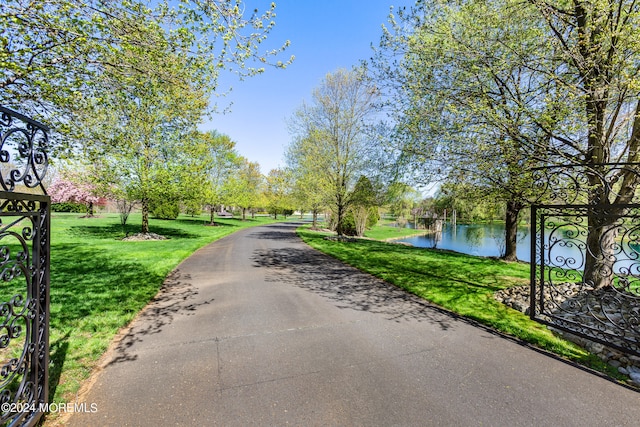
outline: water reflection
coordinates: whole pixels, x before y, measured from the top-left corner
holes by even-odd
[[[477,256],[487,256],[498,257],[503,255],[505,249],[504,226],[497,224],[480,225],[476,224],[452,226],[448,224],[443,229],[441,233],[409,237],[398,241],[408,243],[417,247],[445,249]],[[544,261],[547,266],[560,266],[568,269],[583,270],[585,262],[586,244],[584,243],[586,234],[570,227],[549,229],[545,232]],[[640,243],[635,239],[625,239],[616,245],[615,259],[613,269],[617,274],[640,276]],[[518,231],[517,256],[520,261],[531,262],[531,237],[528,227],[520,227]]]
[[[501,256],[505,249],[504,226],[499,224],[460,224],[453,226],[447,224],[440,233],[409,237],[398,241],[418,247],[445,249],[478,256]],[[518,232],[518,243],[517,248],[518,258],[524,261],[529,261],[530,248],[529,227],[519,227]]]

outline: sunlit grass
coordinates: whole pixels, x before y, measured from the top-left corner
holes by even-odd
[[[427,231],[423,229],[414,229],[394,226],[387,224],[375,226],[370,230],[366,230],[364,234],[365,237],[377,240],[382,240],[399,239],[405,237],[417,235],[422,235],[427,233]]]
[[[127,325],[158,291],[168,273],[197,249],[242,228],[269,222],[266,218],[243,221],[236,219],[219,219],[217,227],[205,226],[207,218],[182,216],[173,221],[151,220],[151,231],[166,236],[169,240],[128,242],[121,239],[126,235],[138,233],[141,216],[132,214],[126,227],[121,226],[118,215],[103,215],[97,218],[79,218],[78,214],[53,214],[51,224],[51,334],[50,399],[55,402],[68,402],[73,400],[81,384],[89,375],[119,329]]]
[[[220,219],[217,227],[204,226],[208,218],[183,216],[175,221],[151,220],[151,231],[169,237],[164,241],[124,242],[121,237],[139,232],[140,216],[132,215],[126,228],[121,226],[117,215],[106,215],[96,218],[79,218],[78,214],[54,214],[52,218],[51,275],[51,334],[50,399],[54,402],[73,402],[82,382],[87,379],[119,329],[127,325],[158,291],[168,273],[198,248],[244,227],[270,222],[267,218],[254,220]],[[363,270],[449,309],[572,360],[604,370],[598,359],[574,345],[556,337],[545,328],[518,312],[505,307],[491,298],[492,292],[506,287],[528,283],[528,265],[370,241],[347,243],[324,240],[321,234],[301,230],[302,237],[311,245]]]
[[[498,290],[529,283],[529,264],[515,263],[445,251],[418,248],[370,240],[346,241],[326,240],[322,234],[299,228],[298,234],[311,246],[361,270],[369,273],[449,310],[568,359],[607,373],[616,377],[620,377],[615,370],[602,362],[598,357],[575,345],[555,335],[545,327],[519,312],[505,306],[494,299],[493,294]]]

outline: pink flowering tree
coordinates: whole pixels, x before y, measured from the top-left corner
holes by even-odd
[[[87,216],[90,217],[94,215],[94,205],[101,202],[101,198],[95,195],[95,189],[93,185],[87,181],[83,182],[73,179],[78,177],[69,176],[71,177],[57,177],[48,188],[47,191],[50,196],[53,203],[63,203],[67,202],[83,204],[87,206]]]

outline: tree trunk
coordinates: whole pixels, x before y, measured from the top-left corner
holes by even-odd
[[[605,216],[600,212],[591,211],[588,216],[588,232],[586,244],[585,265],[583,280],[585,284],[596,289],[604,288],[611,285],[614,277],[613,270],[613,266],[616,259],[615,250],[617,245],[616,240],[618,233],[617,218],[614,216]]]
[[[338,203],[337,208],[337,215],[336,231],[338,236],[343,236],[344,234],[344,206],[340,203]]]
[[[356,235],[359,237],[364,237],[364,233],[366,229],[368,214],[369,213],[367,208],[363,206],[359,206],[353,209],[353,213],[356,231]]]
[[[314,209],[312,212],[313,217],[312,224],[312,229],[316,229],[317,227],[317,219],[318,211]]]
[[[242,208],[242,221],[245,221],[246,219],[246,208]]]
[[[519,213],[523,207],[522,203],[511,200],[510,199],[507,203],[505,218],[505,253],[502,259],[509,261],[517,261],[517,233]]]
[[[611,209],[610,192],[608,187],[603,178],[608,175],[603,165],[591,165],[592,172],[587,174],[590,188],[589,198],[588,225],[583,282],[595,289],[600,289],[611,285],[614,277],[613,272],[613,266],[616,260],[615,250],[617,246],[616,239],[618,232],[618,220],[623,213],[621,209]],[[615,202],[628,203],[633,195],[633,190],[624,186],[619,191],[620,196]]]
[[[215,215],[215,209],[213,205],[211,205],[210,208],[210,225],[215,225],[214,217]]]
[[[611,196],[607,188],[610,184],[606,185],[598,175],[607,176],[603,168],[595,165],[591,167],[597,172],[588,175],[591,192],[589,198],[590,205],[596,208],[589,210],[588,219],[588,232],[586,244],[585,264],[583,282],[598,289],[610,286],[613,282],[613,267],[616,260],[615,252],[620,250],[619,244],[616,240],[620,229],[619,224],[621,217],[627,213],[626,209],[618,208],[612,209],[609,205]],[[618,206],[629,204],[633,202],[640,177],[632,167],[624,171],[617,181],[621,183],[613,204]],[[640,100],[636,105],[632,133],[630,137],[628,162],[638,162],[640,136]]]
[[[150,233],[149,232],[149,200],[145,198],[143,198],[141,204],[142,218],[142,222],[141,233],[146,234]]]
[[[617,228],[613,225],[616,221],[616,216],[610,209],[609,192],[603,178],[607,175],[604,165],[592,162],[587,172],[589,190],[588,203],[590,207],[587,214],[587,232],[584,267],[583,282],[589,286],[598,289],[608,286],[613,278],[613,264],[615,260],[613,253]],[[595,160],[603,160],[599,158]]]

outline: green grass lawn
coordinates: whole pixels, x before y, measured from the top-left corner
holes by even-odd
[[[80,218],[78,214],[53,214],[51,224],[51,334],[50,398],[52,402],[73,402],[82,382],[86,380],[118,331],[129,323],[158,291],[168,273],[197,249],[242,228],[272,222],[269,218],[242,221],[238,219],[219,219],[217,227],[205,226],[208,218],[180,216],[176,221],[151,220],[151,231],[170,238],[163,241],[124,242],[121,237],[139,232],[140,215],[132,215],[126,228],[120,226],[118,214],[105,214],[95,218]],[[370,240],[363,240],[356,243],[343,243],[324,240],[321,233],[300,231],[301,236],[312,246],[348,263],[464,316],[471,318],[572,360],[606,371],[598,359],[579,348],[554,336],[545,328],[520,313],[505,307],[490,296],[494,291],[506,287],[528,283],[528,265],[396,245]],[[367,234],[369,238],[384,239],[397,236],[399,229],[381,226],[382,231],[375,230]]]
[[[622,378],[615,369],[603,363],[598,357],[575,345],[554,335],[545,326],[533,321],[529,317],[498,302],[493,297],[493,293],[506,287],[529,284],[529,265],[525,263],[516,263],[443,251],[412,247],[364,239],[353,242],[326,240],[323,234],[301,228],[297,232],[307,244],[361,270],[369,273],[447,309],[565,358],[606,373],[616,378]]]
[[[181,216],[174,221],[150,220],[151,231],[169,238],[163,241],[121,241],[125,235],[139,232],[141,219],[139,215],[131,214],[126,229],[121,226],[118,214],[107,214],[94,218],[79,218],[79,214],[54,214],[51,221],[51,331],[50,399],[54,402],[73,402],[80,385],[89,375],[119,329],[127,325],[158,291],[168,273],[198,248],[243,228],[273,221],[267,218],[243,221],[239,219],[217,219],[218,226],[204,226],[208,218]]]
[[[377,240],[392,240],[415,235],[419,235],[427,233],[427,230],[421,229],[401,228],[389,225],[382,225],[371,228],[373,229],[369,230],[364,232],[365,237]]]

